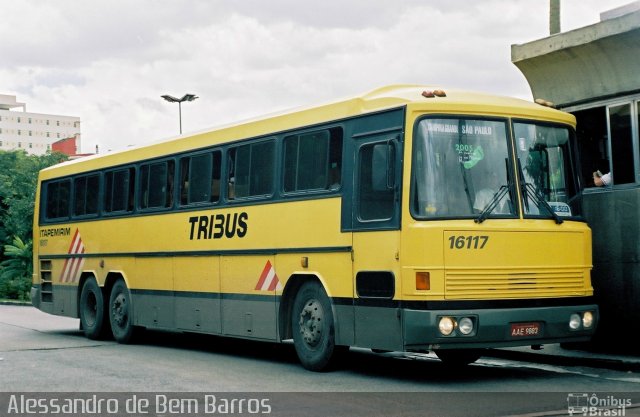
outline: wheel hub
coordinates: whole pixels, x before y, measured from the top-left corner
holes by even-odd
[[[113,305],[112,314],[112,318],[117,325],[121,327],[126,321],[127,315],[127,309],[126,300],[123,294],[118,294],[114,301]]]
[[[322,330],[324,318],[324,313],[321,305],[319,301],[315,299],[310,299],[300,313],[299,325],[301,334],[304,341],[309,345],[314,346],[322,339]]]

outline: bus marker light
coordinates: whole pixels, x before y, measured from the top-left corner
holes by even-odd
[[[551,108],[555,108],[555,104],[552,102],[542,99],[539,98],[534,100],[535,103],[543,106]]]
[[[427,90],[425,90],[422,92],[422,96],[427,98],[431,98],[435,97],[435,93],[434,95],[433,91]]]
[[[416,290],[430,290],[430,273],[428,272],[416,272],[416,277],[415,275],[416,283]]]
[[[309,261],[308,257],[302,257],[301,260],[301,267],[306,268],[308,268],[308,261]]]
[[[438,89],[433,91],[433,94],[438,97],[446,97],[446,94],[444,90],[443,90]]]
[[[454,319],[450,317],[441,317],[439,321],[438,326],[439,330],[442,335],[447,336],[451,335],[455,329],[456,325],[456,323]]]
[[[581,325],[582,319],[579,314],[575,313],[574,313],[570,315],[569,326],[571,330],[576,330],[580,329]]]

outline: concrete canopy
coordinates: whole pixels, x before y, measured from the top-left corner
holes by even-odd
[[[590,26],[552,36],[520,45],[512,45],[511,49],[512,61],[526,77],[534,97],[551,101],[559,107],[565,107],[586,102],[640,92],[640,9],[620,16],[615,16]]]

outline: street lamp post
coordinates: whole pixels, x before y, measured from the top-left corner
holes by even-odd
[[[187,101],[192,101],[198,98],[196,95],[192,94],[186,94],[181,98],[179,99],[169,95],[162,95],[161,97],[167,101],[173,103],[177,102],[179,106],[179,118],[180,134],[182,134],[181,108],[181,103]]]

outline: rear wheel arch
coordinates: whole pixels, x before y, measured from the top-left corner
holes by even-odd
[[[103,292],[107,300],[110,294],[112,288],[115,283],[120,279],[124,280],[127,287],[129,287],[128,282],[125,276],[125,274],[119,271],[109,271],[106,277],[103,288]]]

